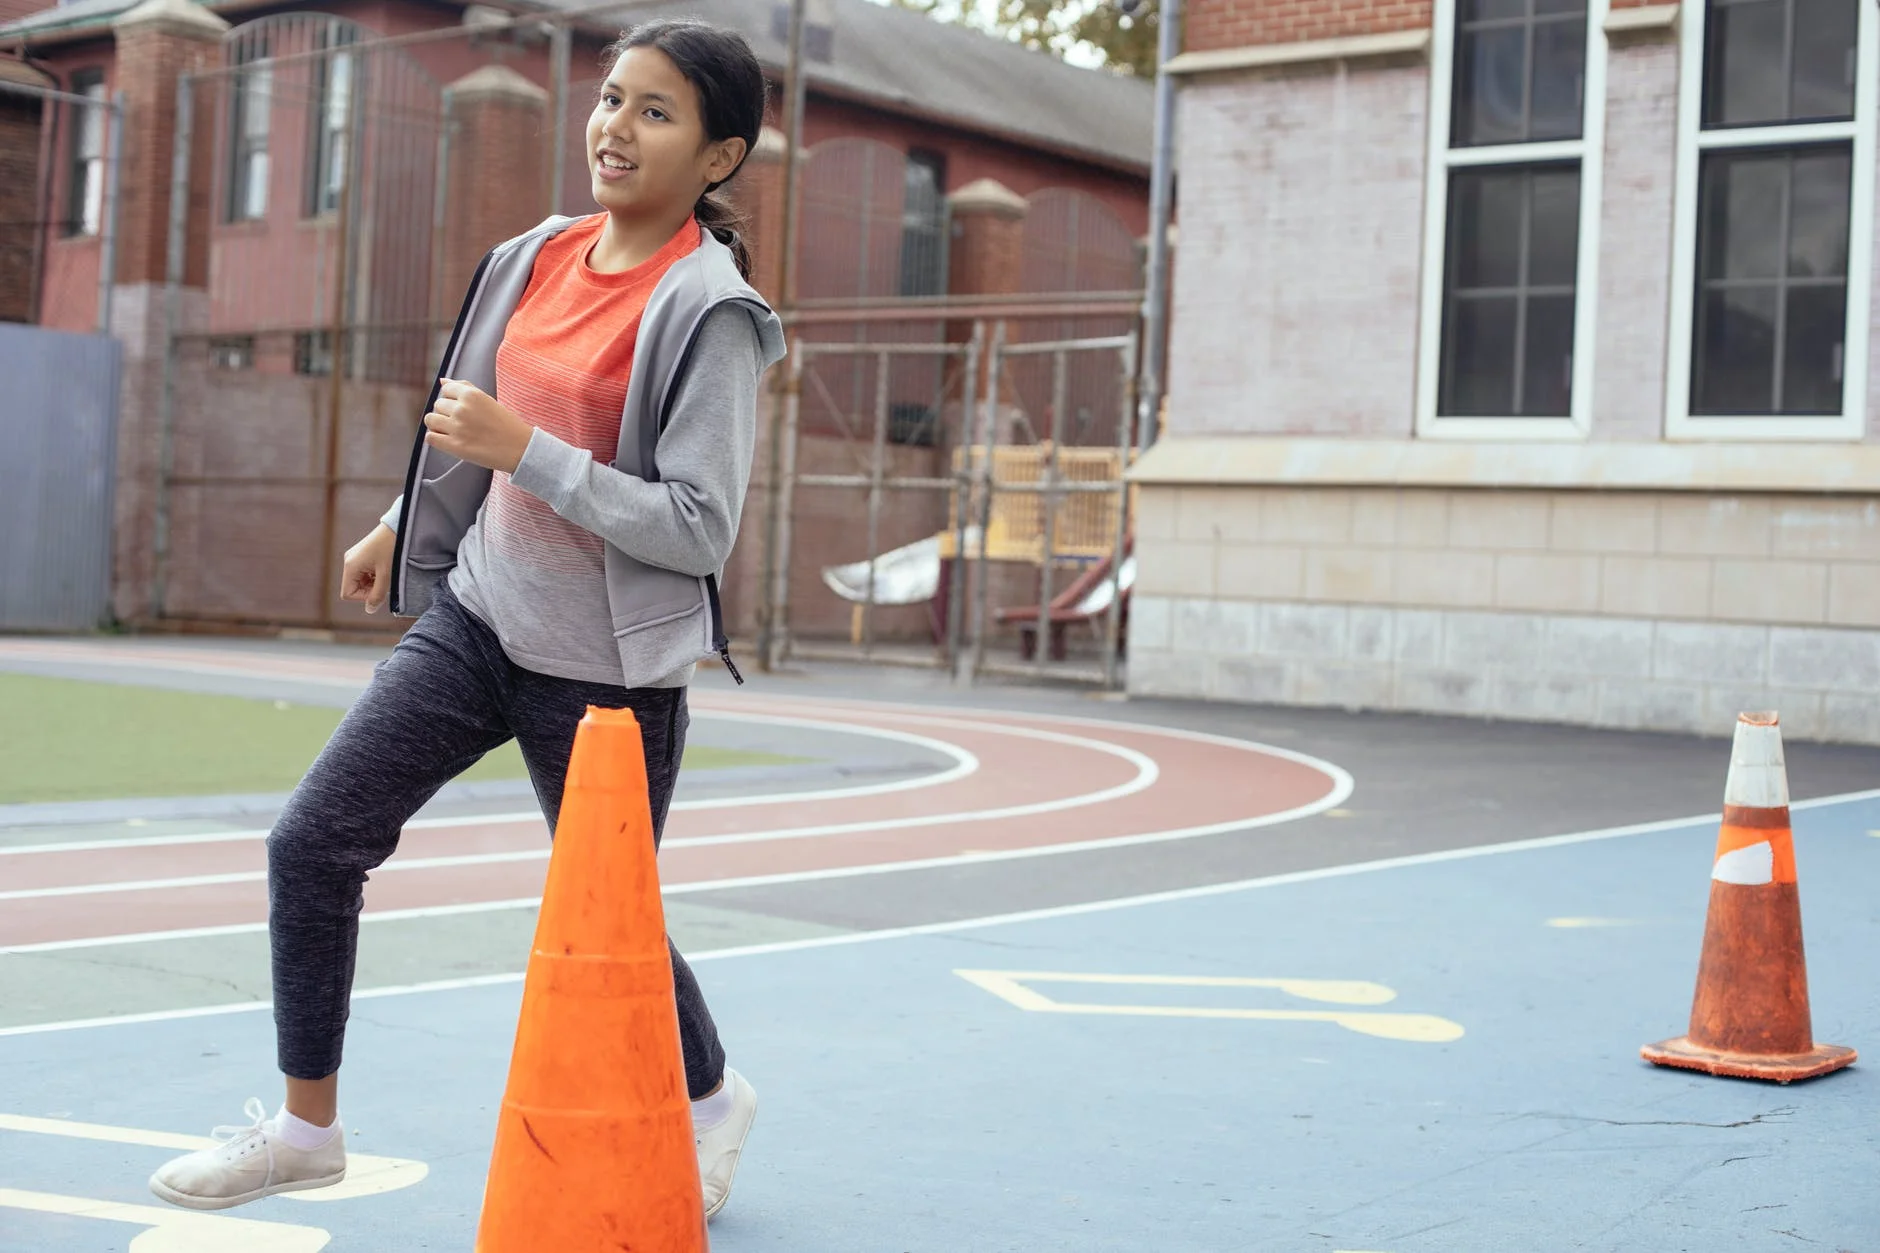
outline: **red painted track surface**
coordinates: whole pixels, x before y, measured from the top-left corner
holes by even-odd
[[[1032,855],[1092,843],[1145,841],[1260,824],[1337,805],[1350,783],[1336,767],[1261,746],[1130,724],[1005,713],[694,690],[691,706],[700,718],[757,718],[860,734],[912,735],[951,746],[961,766],[896,790],[852,789],[860,794],[692,801],[671,815],[660,865],[668,890],[695,891],[733,883],[789,881],[977,858]],[[262,923],[266,921],[265,849],[258,832],[190,841],[158,836],[101,847],[0,851],[0,948]],[[366,912],[421,910],[539,896],[549,845],[540,818],[492,820],[434,820],[407,829],[397,855],[371,876]],[[136,646],[108,647],[23,641],[0,646],[0,656],[119,663],[150,669],[244,674],[357,686],[369,675],[369,662]]]

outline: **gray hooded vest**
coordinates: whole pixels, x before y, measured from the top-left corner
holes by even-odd
[[[688,367],[701,328],[711,311],[730,302],[748,306],[758,327],[765,369],[785,354],[781,323],[760,295],[740,276],[730,249],[705,230],[699,248],[674,263],[657,285],[641,318],[613,467],[647,482],[660,481],[655,452],[668,418],[676,383]],[[645,564],[608,544],[604,552],[607,593],[626,686],[640,686],[716,654],[730,662],[715,574],[697,576]],[[431,604],[437,588],[457,562],[457,549],[474,521],[492,482],[492,472],[429,446],[420,427],[399,509],[390,604],[394,614],[416,618]],[[554,216],[536,228],[491,250],[474,275],[425,409],[433,407],[443,378],[461,379],[495,396],[497,353],[509,320],[527,287],[542,244],[580,219]]]

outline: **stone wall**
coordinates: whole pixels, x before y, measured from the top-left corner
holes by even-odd
[[[1880,742],[1880,498],[1788,493],[1246,486],[1144,489],[1139,526],[1142,578],[1132,613],[1130,690],[1224,700],[1411,710],[1723,734],[1739,709],[1775,707],[1792,737]]]

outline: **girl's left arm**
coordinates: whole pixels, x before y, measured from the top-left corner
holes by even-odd
[[[661,481],[651,483],[596,460],[590,453],[536,429],[512,477],[515,485],[542,499],[561,515],[645,564],[703,577],[721,572],[737,534],[755,444],[758,389],[764,364],[758,329],[750,310],[729,304],[711,313],[701,329],[689,368],[677,384],[671,416],[656,448]]]

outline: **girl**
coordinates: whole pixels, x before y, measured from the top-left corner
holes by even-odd
[[[655,22],[623,37],[585,133],[594,197],[604,212],[582,219],[557,218],[495,249],[480,266],[451,339],[399,502],[345,558],[343,596],[417,618],[295,792],[268,839],[271,939],[278,1048],[287,1096],[275,1117],[250,1099],[251,1125],[219,1131],[223,1145],[169,1161],[150,1180],[157,1197],[193,1209],[224,1209],[283,1191],[325,1187],[345,1177],[344,1133],[337,1118],[337,1084],[366,875],[392,855],[404,823],[449,780],[513,736],[552,831],[578,721],[588,705],[633,709],[642,729],[655,839],[663,826],[688,726],[686,687],[697,661],[726,651],[715,584],[737,532],[754,446],[759,378],[784,352],[780,322],[747,281],[751,264],[731,211],[713,193],[735,175],[758,138],[767,100],[761,67],[740,35],[693,22]],[[730,1069],[693,973],[674,948],[671,959],[707,1216],[722,1208],[756,1107],[752,1086]]]

